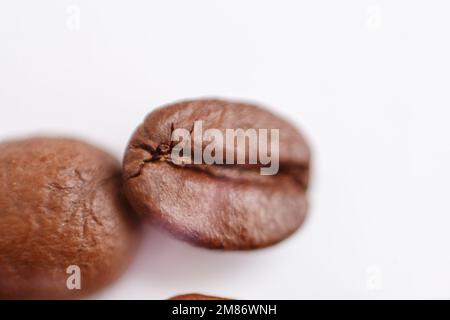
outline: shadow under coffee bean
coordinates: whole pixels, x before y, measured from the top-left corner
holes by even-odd
[[[304,221],[307,210],[306,192],[308,187],[310,155],[309,147],[302,136],[290,123],[259,107],[251,104],[218,100],[197,100],[173,104],[156,110],[149,114],[133,135],[126,150],[123,166],[123,174],[125,193],[130,203],[137,212],[152,219],[179,237],[198,245],[211,248],[236,249],[251,249],[264,247],[277,243],[295,232]],[[216,129],[225,135],[226,129],[279,129],[279,171],[273,175],[261,175],[261,164],[240,163],[222,164],[187,163],[183,165],[175,164],[172,154],[174,143],[171,138],[174,131],[180,128],[192,133],[198,121],[203,123],[203,130]],[[226,163],[226,153],[237,154],[236,146],[224,145],[219,156]],[[244,159],[248,159],[252,151],[260,151],[247,148]],[[201,150],[207,146],[201,141]],[[196,143],[192,142],[191,149],[195,148]]]

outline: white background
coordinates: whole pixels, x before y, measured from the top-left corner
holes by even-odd
[[[303,228],[287,241],[268,249],[249,252],[218,252],[192,247],[148,226],[142,248],[130,269],[120,280],[93,298],[129,298],[164,299],[177,294],[196,292],[239,298],[295,299],[304,298],[450,298],[450,148],[449,143],[450,89],[450,3],[446,1],[317,1],[182,1],[106,1],[80,0],[0,1],[0,139],[42,133],[76,135],[99,144],[120,158],[133,130],[154,107],[181,99],[209,96],[244,99],[260,102],[296,123],[307,135],[314,151],[314,169],[310,216]]]

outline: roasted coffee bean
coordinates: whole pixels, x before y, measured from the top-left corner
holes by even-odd
[[[71,298],[88,294],[110,283],[124,270],[132,253],[137,238],[136,219],[128,207],[122,193],[120,166],[110,155],[90,145],[76,140],[60,138],[31,138],[0,143],[0,298],[22,299]]]
[[[199,294],[192,293],[190,294],[179,295],[171,298],[168,300],[228,300],[230,299],[212,296],[210,296]]]
[[[138,213],[149,217],[179,237],[204,247],[230,249],[253,249],[272,245],[286,238],[299,228],[305,218],[307,210],[306,192],[309,184],[310,151],[302,135],[289,123],[266,110],[251,104],[218,100],[197,100],[178,103],[157,109],[149,114],[133,135],[126,150],[123,167],[124,188],[128,200]],[[260,152],[265,150],[258,144],[248,144],[243,148],[237,142],[231,145],[226,143],[226,138],[211,154],[221,161],[210,164],[196,162],[194,149],[206,152],[210,142],[196,132],[196,124],[201,122],[203,133],[212,128],[225,137],[228,129],[257,130],[258,142],[262,139],[263,132],[258,129],[268,129],[269,142],[276,142],[274,136],[269,136],[270,129],[279,129],[279,170],[274,175],[262,175],[262,168],[269,166],[262,162]],[[171,139],[180,128],[191,134],[192,139],[187,145],[191,147],[190,154],[180,153],[180,158],[174,158],[174,151],[184,139]],[[258,163],[250,163],[252,153],[258,155]],[[269,144],[270,153],[273,157],[277,150]],[[237,162],[239,153],[245,161]]]

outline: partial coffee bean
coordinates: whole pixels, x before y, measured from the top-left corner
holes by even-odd
[[[171,298],[168,300],[230,300],[230,299],[212,296],[210,296],[199,294],[192,293],[192,294],[179,295]]]
[[[0,298],[21,299],[73,298],[91,293],[108,284],[120,275],[131,257],[137,238],[136,220],[126,203],[121,191],[122,185],[120,167],[113,157],[98,148],[76,140],[57,138],[31,138],[0,143]]]
[[[179,237],[203,247],[230,249],[251,249],[264,247],[277,243],[295,232],[304,221],[307,210],[306,192],[309,184],[310,151],[302,135],[289,123],[266,110],[251,104],[218,100],[198,100],[178,103],[158,109],[149,114],[133,135],[126,150],[123,166],[124,187],[127,198],[137,212],[154,220]],[[254,164],[249,163],[252,154],[257,154],[264,149],[257,145],[244,148],[224,143],[213,154],[225,164],[193,164],[194,155],[181,153],[182,158],[173,158],[173,151],[180,145],[170,139],[172,135],[181,129],[196,136],[196,124],[201,120],[203,132],[213,128],[226,137],[226,129],[256,129],[258,140],[262,137],[261,129],[279,129],[279,171],[274,175],[261,175],[264,165],[261,160]],[[209,144],[200,137],[200,141],[192,139],[190,146],[205,152]],[[235,155],[234,162],[226,165],[227,155]],[[236,160],[239,153],[248,162],[240,163]],[[184,165],[179,165],[180,159],[184,159]]]

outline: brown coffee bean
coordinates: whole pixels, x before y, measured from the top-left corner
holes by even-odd
[[[199,100],[178,103],[158,109],[149,114],[133,135],[126,150],[123,167],[125,193],[134,209],[142,215],[148,216],[181,238],[209,248],[239,249],[249,249],[265,247],[281,241],[293,233],[304,221],[307,209],[306,191],[308,186],[310,155],[309,148],[300,133],[290,124],[266,110],[250,104],[217,100]],[[225,136],[226,129],[279,129],[279,172],[274,175],[261,175],[261,168],[265,166],[260,160],[255,164],[248,163],[252,153],[258,154],[261,149],[257,144],[243,149],[223,142],[213,155],[221,159],[226,163],[227,154],[235,155],[234,161],[229,164],[193,164],[194,153],[186,155],[182,153],[184,165],[176,165],[172,152],[181,140],[171,141],[171,135],[181,128],[195,135],[195,122],[202,121],[203,132],[209,129],[216,129]],[[192,149],[198,145],[201,151],[206,151],[209,142],[200,140],[191,139],[190,145]],[[244,164],[236,161],[239,151],[243,152]],[[258,130],[257,136],[260,140],[263,134]]]
[[[212,296],[210,296],[199,294],[192,293],[190,294],[179,295],[171,298],[168,300],[230,300],[230,299]]]
[[[117,162],[108,154],[92,146],[76,140],[57,138],[32,138],[0,143],[0,298],[25,299],[58,298],[72,298],[90,293],[108,284],[120,274],[127,264],[136,240],[136,222],[125,202],[121,190],[120,168]]]

